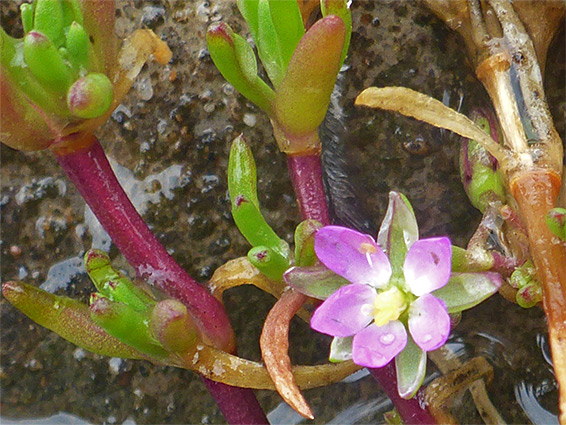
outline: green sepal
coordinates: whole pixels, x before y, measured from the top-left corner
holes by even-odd
[[[257,196],[257,175],[255,161],[249,145],[245,141],[242,135],[238,135],[234,140],[231,146],[229,157],[228,172],[228,186],[230,194],[235,194],[242,195],[251,202],[259,209],[259,202]]]
[[[309,220],[302,221],[296,228],[294,236],[295,248],[295,265],[299,267],[306,266],[313,266],[317,260],[316,254],[314,250],[314,236],[317,230],[323,227],[321,223],[312,219],[307,219]]]
[[[349,337],[334,337],[331,343],[330,349],[329,362],[336,363],[353,359],[352,358],[352,348],[353,336]]]
[[[212,59],[219,71],[228,82],[233,85],[235,89],[245,97],[254,103],[271,116],[273,115],[272,102],[275,98],[275,94],[271,88],[257,75],[257,65],[253,51],[244,39],[233,32],[231,28],[226,24],[222,22],[210,26],[206,36],[208,49]]]
[[[480,272],[476,273],[452,273],[449,281],[444,287],[432,292],[433,295],[443,301],[446,305],[448,313],[456,313],[474,307],[495,293],[503,283],[501,277],[498,273],[490,272]]]
[[[115,302],[96,293],[91,295],[91,301],[90,312],[92,320],[101,327],[108,333],[124,343],[154,358],[159,359],[166,357],[168,353],[161,345],[151,334],[149,327],[150,317],[150,311],[144,314],[121,302]]]
[[[152,336],[158,340],[168,351],[175,353],[184,353],[195,346],[198,342],[196,327],[192,322],[190,318],[186,307],[179,301],[172,299],[167,299],[156,304],[151,314],[150,325],[150,329]]]
[[[48,37],[53,45],[57,48],[63,44],[65,35],[64,32],[64,26],[65,26],[62,2],[58,0],[36,0],[35,4],[33,24],[33,29],[43,34]]]
[[[483,250],[479,251],[467,250],[458,246],[452,245],[452,253],[451,266],[452,272],[478,272],[490,270],[493,266],[494,261],[491,253]]]
[[[377,236],[377,242],[389,256],[394,275],[402,274],[402,269],[406,255],[410,246],[419,239],[418,227],[415,215],[412,206],[406,197],[402,193],[392,191],[389,195],[389,200],[388,207]]]
[[[88,306],[68,297],[54,295],[31,285],[20,282],[8,282],[2,285],[2,293],[7,300],[32,320],[56,333],[65,339],[76,345],[96,354],[108,356],[135,359],[147,358],[144,354],[125,344],[108,333],[92,320]]]
[[[281,61],[283,71],[285,71],[294,52],[299,42],[305,33],[302,17],[297,1],[289,1],[271,0],[269,4],[271,16],[275,31],[277,35],[278,43],[280,51]]]
[[[350,9],[349,9],[347,0],[321,0],[321,8],[322,16],[325,17],[331,15],[335,15],[341,18],[344,23],[346,28],[344,45],[340,61],[340,67],[343,65],[349,48],[352,30],[352,18]]]
[[[145,312],[156,304],[156,301],[146,292],[132,283],[127,277],[112,267],[109,256],[103,251],[96,249],[91,249],[85,254],[84,261],[87,272],[100,294],[112,301],[124,303],[133,309],[139,312]]]
[[[24,37],[24,56],[26,64],[33,75],[44,84],[56,91],[65,93],[72,82],[72,77],[70,72],[55,46],[48,37],[41,33],[33,30]]]
[[[278,37],[272,18],[269,0],[259,0],[258,11],[258,32],[256,42],[260,59],[274,87],[277,89],[281,83],[285,74],[286,67],[282,59]]]
[[[340,288],[351,283],[322,265],[316,265],[307,267],[293,267],[286,271],[283,277],[286,283],[298,291],[310,297],[322,300],[326,299]]]
[[[90,43],[88,36],[82,25],[76,22],[73,22],[68,29],[66,40],[66,47],[68,54],[69,61],[71,62],[78,72],[81,68],[86,69],[89,69]]]
[[[566,238],[566,208],[554,208],[547,213],[546,217],[546,223],[551,232],[565,242]]]
[[[410,335],[407,335],[407,346],[396,356],[395,361],[397,381],[398,392],[401,397],[405,399],[409,399],[413,397],[422,384],[426,373],[426,361],[427,359],[426,352],[419,348]]]
[[[256,246],[249,251],[247,255],[250,262],[263,274],[272,280],[279,281],[281,280],[285,271],[289,268],[290,264],[289,260],[274,250],[264,246]]]
[[[331,15],[319,20],[308,30],[299,43],[290,61],[284,78],[276,88],[275,112],[277,121],[287,137],[298,136],[316,132],[319,126],[324,119],[340,67],[340,59],[345,37],[345,25],[339,17]]]

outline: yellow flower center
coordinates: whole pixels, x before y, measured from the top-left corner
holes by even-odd
[[[403,293],[395,287],[392,287],[378,294],[374,302],[374,308],[373,315],[376,326],[383,326],[393,320],[397,320],[401,314],[405,311],[407,304]]]

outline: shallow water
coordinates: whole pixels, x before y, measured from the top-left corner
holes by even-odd
[[[265,215],[278,234],[290,241],[299,217],[282,155],[277,151],[267,118],[226,84],[213,67],[205,49],[204,36],[207,24],[225,18],[239,32],[245,31],[233,3],[221,1],[130,1],[118,1],[118,33],[123,36],[142,23],[167,40],[175,56],[168,67],[146,64],[135,87],[98,135],[126,187],[136,191],[133,200],[163,244],[190,274],[205,282],[217,266],[248,251],[246,243],[235,229],[229,211],[226,182],[227,155],[230,141],[242,131],[251,145],[258,165],[260,199]],[[395,1],[359,2],[353,4],[354,32],[345,78],[344,103],[349,129],[345,150],[355,185],[374,226],[382,220],[389,190],[402,190],[414,204],[422,236],[449,235],[455,244],[464,245],[479,221],[479,213],[471,207],[457,178],[457,139],[409,119],[386,113],[354,109],[351,103],[358,92],[369,85],[401,85],[419,90],[440,99],[449,92],[455,104],[462,93],[464,111],[486,100],[482,90],[466,63],[459,39],[418,3]],[[146,362],[110,359],[84,352],[28,320],[3,300],[1,304],[2,334],[1,347],[2,423],[30,423],[29,418],[52,418],[39,423],[77,423],[75,417],[86,423],[222,423],[223,419],[198,378],[190,372],[152,365]],[[2,281],[20,279],[85,301],[93,289],[77,259],[91,246],[107,248],[117,267],[131,271],[48,152],[22,154],[2,146],[2,231]],[[464,359],[483,354],[494,368],[494,379],[488,387],[493,402],[508,423],[549,423],[556,410],[557,391],[546,357],[544,314],[539,309],[523,310],[497,297],[466,314],[451,338],[451,345]],[[379,423],[391,406],[370,376],[359,380],[304,392],[316,415],[315,423]],[[225,301],[237,334],[241,356],[259,360],[258,336],[273,299],[255,288],[230,289]],[[564,34],[552,50],[547,79],[549,98],[559,133],[564,134],[565,90]],[[330,340],[314,334],[297,319],[292,328],[291,357],[296,364],[324,363]],[[258,396],[273,423],[304,423],[273,393],[259,390]],[[482,423],[468,395],[462,395],[453,410],[461,423]],[[13,27],[15,3],[0,2],[3,27]],[[438,376],[432,363],[428,372]]]

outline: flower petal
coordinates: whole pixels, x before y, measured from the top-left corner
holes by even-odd
[[[429,293],[446,285],[450,277],[451,271],[451,245],[449,239],[445,237],[436,238],[422,239],[414,243],[409,250],[405,259],[403,270],[407,287],[414,295],[419,296]]]
[[[407,341],[407,333],[403,324],[399,321],[392,321],[383,326],[371,325],[361,331],[354,336],[352,347],[353,361],[360,366],[371,367],[382,367],[386,365],[398,354],[405,348]]]
[[[383,286],[388,282],[392,272],[391,266],[387,257],[381,248],[372,237],[347,228],[336,226],[326,226],[318,231],[315,236],[315,252],[322,263],[337,274],[345,278],[352,283],[369,285],[378,288]]]
[[[374,319],[371,315],[371,309],[367,308],[368,312],[365,312],[364,305],[372,306],[377,292],[372,288],[366,285],[352,284],[343,287],[339,289],[317,308],[312,317],[310,324],[313,329],[319,332],[334,336],[343,337],[351,336],[355,334],[366,327]]]
[[[430,294],[425,294],[412,303],[409,312],[408,328],[413,339],[418,346],[425,351],[431,351],[437,349],[445,343],[450,333],[450,317],[447,311],[446,307],[442,301]]]

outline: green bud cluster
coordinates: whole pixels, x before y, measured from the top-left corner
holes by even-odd
[[[460,171],[461,179],[467,194],[472,204],[483,213],[490,202],[498,201],[505,202],[505,189],[502,176],[498,169],[497,161],[476,141],[467,139],[463,141],[460,154]],[[483,110],[477,110],[472,112],[472,120],[489,134],[497,140],[498,136],[497,122],[487,114],[491,113]]]
[[[524,308],[530,308],[534,306],[542,300],[542,289],[536,277],[536,271],[531,261],[529,260],[520,267],[516,268],[509,280],[509,285],[518,290],[516,296],[516,300],[519,305]]]
[[[81,7],[78,0],[37,0],[33,3],[25,3],[21,5],[21,17],[25,34],[23,40],[12,39],[2,30],[1,38],[2,64],[18,75],[16,79],[24,92],[39,105],[49,110],[54,106],[46,97],[55,97],[58,109],[61,103],[65,102],[70,115],[79,118],[95,118],[104,114],[110,107],[114,98],[113,85],[106,75],[99,72],[101,66],[98,62],[89,36],[84,27]]]
[[[100,250],[89,250],[85,256],[85,267],[98,292],[91,295],[90,304],[90,312],[92,320],[109,334],[124,343],[147,355],[157,359],[163,359],[170,354],[183,353],[194,347],[198,341],[196,329],[189,316],[186,307],[177,300],[169,299],[158,302],[153,295],[136,285],[123,274],[112,267],[108,255]]]

